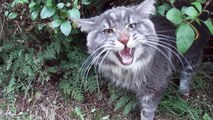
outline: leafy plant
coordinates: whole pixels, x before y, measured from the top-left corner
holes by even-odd
[[[51,27],[56,33],[59,29],[57,28],[60,28],[60,31],[66,36],[70,35],[72,29],[71,22],[68,20],[71,18],[76,18],[74,19],[80,18],[80,13],[78,8],[77,10],[78,4],[78,0],[74,0],[72,3],[68,2],[65,3],[61,2],[55,2],[52,0],[43,1],[39,0],[35,0],[30,1],[26,0],[27,1],[18,0],[14,0],[8,7],[4,14],[6,16],[10,19],[15,19],[17,20],[23,17],[28,17],[23,15],[23,13],[24,13],[30,16],[30,20],[29,19],[25,21],[32,21],[34,23],[38,24],[38,29],[40,30],[45,27],[43,26]],[[23,7],[28,9],[19,10],[16,11],[15,8],[17,7]],[[42,22],[39,20],[47,20],[47,22]]]
[[[122,89],[114,89],[110,87],[109,88],[110,93],[109,104],[115,103],[114,111],[119,111],[117,110],[123,109],[123,113],[124,115],[128,115],[130,112],[131,111],[135,108],[137,103],[136,100],[135,95],[132,94]]]
[[[76,113],[78,117],[79,115],[80,120],[85,120],[84,117],[84,116],[80,108],[78,107],[75,108],[75,113]]]
[[[203,115],[203,120],[211,120],[212,119],[206,112],[204,116]]]
[[[204,23],[211,33],[213,36],[213,26],[210,18],[208,16],[207,19],[201,19],[200,16],[204,14],[208,14],[208,12],[206,9],[209,4],[210,4],[211,0],[208,1],[204,0],[197,0],[190,3],[190,5],[186,6],[182,6],[179,8],[178,9],[175,5],[175,1],[177,0],[170,0],[170,2],[168,3],[163,3],[162,5],[158,6],[158,11],[160,15],[164,16],[170,21],[177,27],[176,36],[177,41],[176,42],[177,48],[179,49],[181,53],[185,53],[190,47],[194,41],[195,40],[199,37],[199,33],[196,27],[195,28],[195,24],[197,24],[201,25],[201,23]],[[202,7],[202,5],[204,2],[206,6]]]

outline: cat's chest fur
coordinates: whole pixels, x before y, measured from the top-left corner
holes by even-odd
[[[143,59],[142,59],[131,66],[133,67],[125,68],[124,68],[118,65],[112,63],[106,62],[101,64],[101,67],[99,67],[99,71],[101,74],[103,76],[110,80],[117,86],[131,90],[136,92],[139,91],[143,91],[142,95],[143,94],[150,93],[163,89],[167,86],[168,80],[168,76],[170,76],[171,72],[170,67],[168,61],[164,60],[164,58],[158,59],[159,58],[163,56],[157,55],[155,56],[153,56],[150,61],[145,64],[143,63]]]

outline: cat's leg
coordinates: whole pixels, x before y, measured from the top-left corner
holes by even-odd
[[[189,96],[190,92],[190,87],[192,82],[192,78],[193,74],[195,74],[201,63],[202,59],[202,53],[200,52],[201,53],[194,54],[190,56],[191,57],[186,59],[190,60],[188,62],[190,63],[186,64],[186,67],[184,68],[183,69],[180,73],[180,80],[179,91],[181,95],[185,96]]]
[[[140,99],[141,105],[141,120],[153,120],[155,116],[155,112],[157,109],[157,107],[160,101],[162,94],[159,94],[155,95],[149,95],[141,97],[141,101]]]
[[[193,72],[187,71],[188,70],[183,70],[182,72],[181,70],[180,76],[180,80],[179,91],[181,95],[185,96],[189,96],[191,83],[192,82],[192,78]]]

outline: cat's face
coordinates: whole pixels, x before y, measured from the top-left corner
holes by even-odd
[[[88,32],[87,41],[88,52],[93,55],[97,59],[96,61],[105,59],[112,62],[124,67],[131,66],[138,62],[138,60],[144,60],[144,62],[148,62],[151,58],[150,54],[154,53],[155,51],[152,47],[148,46],[150,40],[158,40],[154,36],[156,35],[153,23],[151,21],[149,18],[150,13],[154,12],[154,1],[150,0],[146,0],[145,2],[137,6],[129,7],[120,7],[114,8],[105,12],[99,16],[94,17],[89,19],[81,19],[77,21],[78,26],[82,28],[80,30]],[[155,46],[155,44],[152,45]]]

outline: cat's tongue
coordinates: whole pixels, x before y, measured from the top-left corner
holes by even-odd
[[[126,48],[122,50],[119,52],[120,59],[121,57],[121,62],[126,65],[131,64],[133,59],[132,56],[132,49],[128,48]]]

